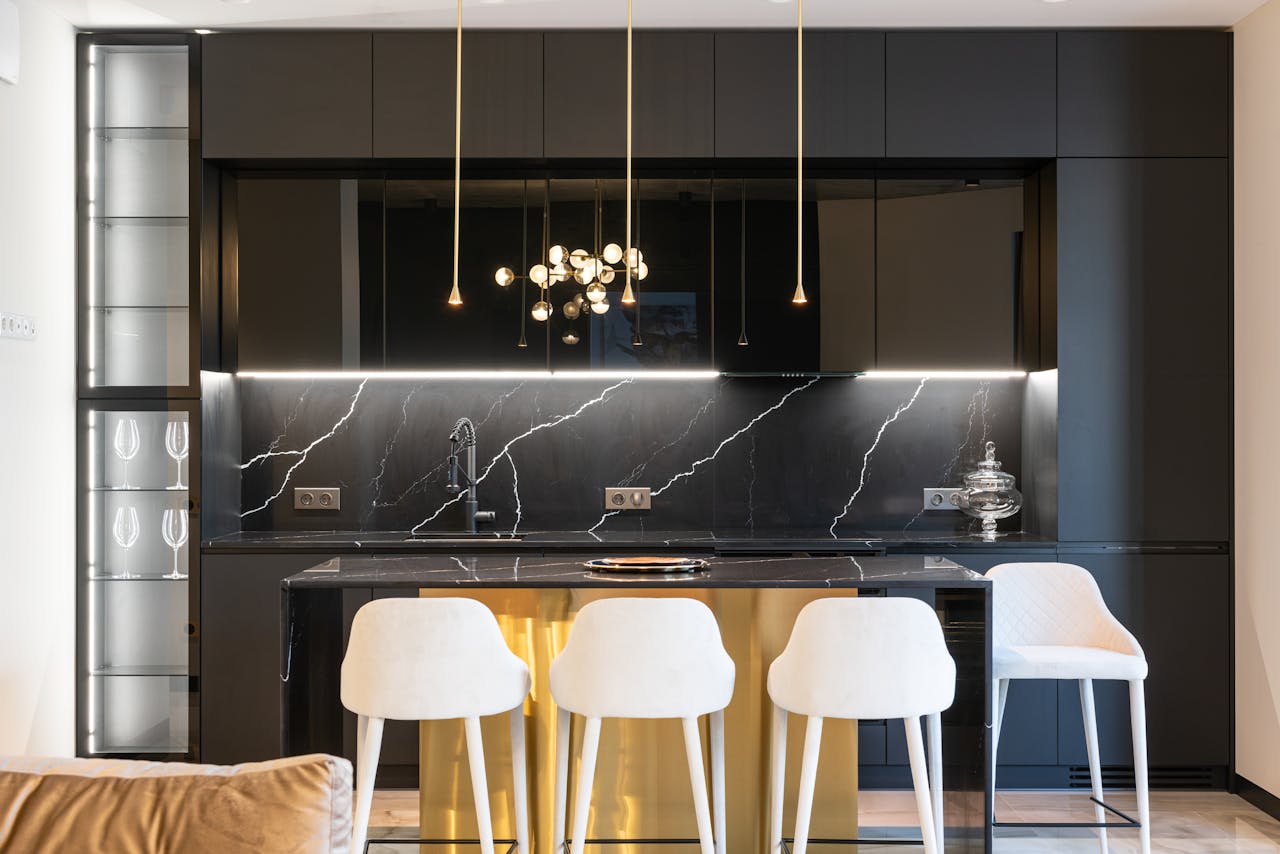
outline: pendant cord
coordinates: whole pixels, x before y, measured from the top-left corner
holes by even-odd
[[[517,347],[527,347],[526,333],[527,299],[524,282],[522,280],[528,271],[527,258],[528,214],[528,179],[523,179],[522,184],[522,239],[521,262],[520,290],[521,294],[520,327],[520,336]]]
[[[633,128],[632,107],[633,61],[632,0],[627,0],[627,67],[626,90],[626,153],[625,174],[626,186],[626,219],[624,253],[624,264],[626,279],[626,289],[630,290],[632,281],[630,252],[633,245],[632,240],[632,132]]]
[[[742,346],[747,346],[746,324],[747,320],[746,293],[747,267],[746,261],[747,216],[747,183],[744,177],[741,182],[740,197],[741,215],[740,236],[740,338],[738,343]]]
[[[797,0],[797,250],[796,254],[797,264],[797,282],[793,302],[799,304],[807,302],[803,287],[803,132],[804,120],[803,97],[804,93],[803,82],[803,0]]]
[[[453,257],[452,288],[448,302],[455,306],[462,304],[459,286],[459,247],[460,225],[460,173],[462,88],[462,0],[457,0],[456,9],[456,43],[455,56],[456,60],[455,101],[455,149]]]

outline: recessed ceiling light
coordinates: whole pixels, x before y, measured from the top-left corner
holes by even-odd
[[[223,2],[233,5],[246,5],[253,1],[251,0],[223,0]]]
[[[210,29],[196,29],[193,31],[197,34],[204,35],[212,34],[214,31]]]

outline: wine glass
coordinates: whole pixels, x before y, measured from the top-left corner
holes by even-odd
[[[134,506],[124,506],[116,509],[112,529],[112,534],[115,541],[124,551],[123,566],[123,573],[121,577],[128,579],[133,577],[128,570],[128,553],[140,536],[140,525],[138,513]]]
[[[177,482],[173,489],[183,489],[182,475],[182,463],[189,455],[190,434],[188,421],[169,421],[165,433],[165,447],[168,454],[178,465]]]
[[[128,462],[136,456],[140,448],[140,435],[137,422],[134,418],[122,418],[117,421],[113,443],[114,451],[117,457],[124,462],[124,481],[121,488],[131,489],[128,479]]]
[[[189,534],[188,514],[186,509],[171,509],[164,509],[162,521],[162,536],[165,542],[173,552],[173,572],[162,577],[169,579],[185,579],[187,575],[179,572],[178,563],[178,552],[187,542]]]

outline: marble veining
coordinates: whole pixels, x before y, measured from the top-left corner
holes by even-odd
[[[957,512],[920,513],[921,488],[956,484],[960,473],[975,462],[985,439],[996,440],[1007,469],[1018,475],[1023,380],[801,378],[722,378],[672,381],[608,380],[557,380],[240,379],[241,443],[247,458],[240,465],[242,527],[244,531],[459,531],[463,498],[445,492],[449,428],[464,414],[476,422],[481,463],[478,472],[480,507],[497,512],[496,531],[577,531],[603,543],[616,534],[642,540],[646,531],[777,531],[812,530],[845,542],[871,531],[906,530],[945,537],[966,533],[973,523]],[[298,513],[285,498],[290,486],[342,486],[342,511]],[[601,506],[604,486],[650,486],[655,509],[645,514],[609,511]]]

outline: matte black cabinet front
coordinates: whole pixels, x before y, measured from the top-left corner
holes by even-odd
[[[796,157],[796,37],[794,32],[764,32],[738,31],[715,33],[715,154],[719,157]],[[866,158],[884,156],[885,82],[884,69],[885,35],[880,33],[830,31],[807,33],[805,39],[805,157]]]
[[[261,33],[220,33],[204,37],[202,48],[203,157],[210,158],[366,158],[372,156],[372,36],[368,33]]]
[[[1068,541],[1226,542],[1230,537],[1231,473],[1230,213],[1231,171],[1228,159],[1060,159],[1058,165],[1059,468],[1072,474],[1059,484],[1059,538]]]
[[[455,67],[455,35],[451,32],[381,32],[373,34],[373,152],[376,157],[444,158],[454,155]],[[470,158],[540,158],[543,154],[543,66],[542,37],[538,32],[481,31],[463,34],[463,156]]]
[[[713,155],[714,88],[713,71],[714,39],[710,32],[659,31],[634,33],[633,118],[633,155],[637,157],[709,157]],[[620,32],[589,34],[576,31],[546,33],[544,42],[546,58],[545,97],[546,156],[551,157],[616,158],[625,156],[626,58],[625,34]]]
[[[1050,32],[889,32],[886,44],[886,155],[890,157],[1053,157],[1056,151],[1055,34]]]
[[[1070,157],[1230,156],[1232,144],[1232,36],[1228,32],[1167,30],[1124,32],[1062,32],[1058,38],[1059,155]]]

